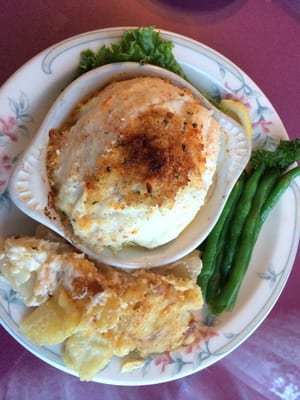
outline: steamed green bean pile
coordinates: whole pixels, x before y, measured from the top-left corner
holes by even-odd
[[[237,181],[229,197],[218,221],[209,235],[201,246],[203,267],[198,279],[198,283],[201,287],[203,296],[209,310],[213,314],[218,314],[233,308],[242,282],[248,269],[255,244],[263,224],[270,212],[289,186],[293,179],[300,175],[300,166],[289,167],[300,159],[300,139],[295,139],[291,141],[281,141],[275,151],[270,151],[261,149],[253,151],[249,165]]]

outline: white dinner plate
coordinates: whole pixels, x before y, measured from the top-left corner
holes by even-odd
[[[270,215],[261,232],[246,276],[241,288],[235,307],[231,312],[227,312],[217,319],[212,319],[203,309],[203,341],[189,347],[182,348],[170,353],[148,357],[143,367],[126,373],[120,373],[120,360],[115,358],[93,379],[98,382],[123,385],[142,385],[158,383],[172,380],[194,373],[218,361],[237,347],[255,330],[268,314],[274,305],[284,287],[293,265],[299,241],[300,221],[300,186],[299,179],[291,185]],[[88,48],[96,50],[103,44],[107,45],[120,39],[123,31],[131,28],[121,27],[88,32],[65,40],[42,52],[28,62],[13,75],[0,90],[0,236],[4,237],[15,234],[19,235],[33,232],[35,223],[14,207],[8,193],[7,184],[14,165],[34,135],[51,105],[64,87],[71,82],[76,73],[80,52]],[[162,30],[160,35],[174,43],[174,55],[191,81],[199,88],[212,96],[233,97],[238,99],[248,106],[252,120],[253,132],[253,146],[273,147],[279,140],[288,138],[286,131],[276,112],[266,97],[253,81],[235,65],[223,56],[205,45],[180,35]],[[26,308],[4,280],[0,278],[0,316],[3,327],[22,345],[42,360],[62,370],[74,374],[63,365],[60,353],[60,346],[38,346],[29,342],[19,331],[19,323],[26,312]]]

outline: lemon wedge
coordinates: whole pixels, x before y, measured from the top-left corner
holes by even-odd
[[[250,141],[252,138],[252,127],[251,118],[248,110],[246,106],[242,103],[236,100],[230,99],[222,99],[220,104],[227,114],[239,122],[243,127],[247,133],[249,137]]]

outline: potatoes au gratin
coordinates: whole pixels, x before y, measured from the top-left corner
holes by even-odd
[[[216,170],[220,144],[221,129],[211,112],[201,105],[200,100],[195,98],[187,89],[179,88],[167,80],[156,77],[138,77],[111,83],[77,106],[64,125],[50,131],[47,155],[47,170],[55,208],[65,217],[64,222],[70,224],[76,237],[85,245],[98,253],[107,247],[117,251],[128,245],[134,245],[149,248],[155,248],[176,238],[193,219],[205,201]]]
[[[125,372],[143,365],[147,356],[173,350],[182,345],[189,345],[201,339],[199,322],[195,316],[195,312],[200,310],[203,302],[200,288],[196,283],[196,277],[201,268],[201,262],[197,251],[170,265],[149,270],[143,269],[128,272],[104,265],[96,265],[81,254],[76,253],[73,248],[51,234],[46,236],[43,231],[42,237],[33,237],[7,238],[0,249],[0,272],[23,301],[30,309],[20,325],[21,332],[30,340],[39,345],[63,343],[62,358],[67,367],[79,374],[81,380],[90,380],[107,365],[113,356],[122,357],[121,370]]]

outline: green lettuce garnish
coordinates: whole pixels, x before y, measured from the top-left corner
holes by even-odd
[[[143,64],[153,64],[169,70],[186,79],[187,78],[181,67],[176,60],[173,54],[173,49],[174,45],[172,41],[165,40],[161,37],[160,32],[155,30],[153,26],[149,27],[139,28],[124,32],[121,39],[118,43],[114,43],[109,46],[103,45],[99,50],[95,52],[89,49],[82,51],[80,55],[79,70],[80,75],[93,69],[103,65],[116,62],[133,61]]]

